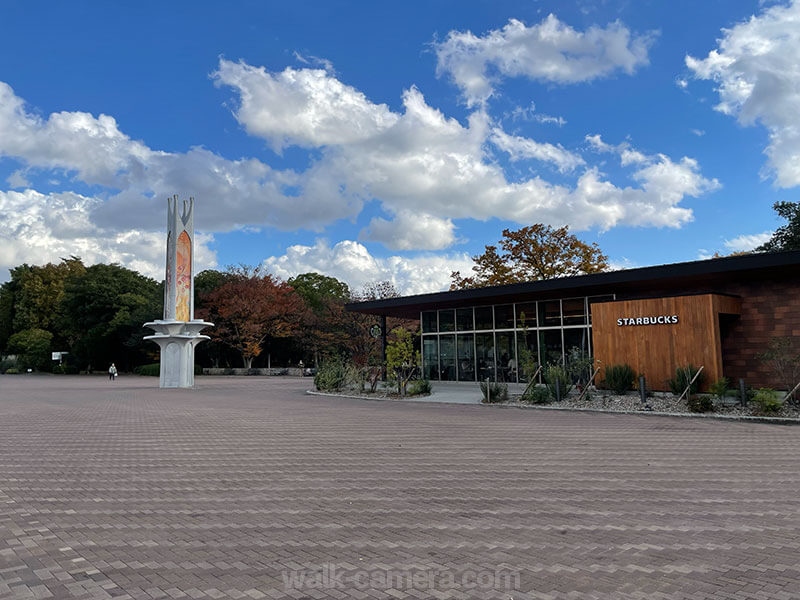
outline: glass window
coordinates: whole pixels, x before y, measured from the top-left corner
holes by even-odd
[[[456,322],[458,331],[470,331],[474,330],[473,309],[471,308],[464,308],[456,309]]]
[[[496,341],[497,371],[498,381],[507,382],[517,382],[517,365],[515,347],[515,338],[513,332],[495,333]]]
[[[531,328],[536,327],[537,320],[536,305],[535,301],[528,303],[521,303],[516,305],[516,309],[517,327],[522,328]]]
[[[474,334],[459,334],[457,338],[458,368],[458,381],[475,381],[475,364],[474,341]]]
[[[422,333],[433,333],[437,332],[437,313],[434,311],[422,312]]]
[[[423,336],[423,377],[430,380],[439,380],[439,369],[438,360],[439,356],[438,349],[438,341],[437,336]]]
[[[456,370],[455,335],[443,335],[439,337],[439,355],[440,377],[441,381],[454,381],[456,378]]]
[[[596,296],[588,298],[589,317],[589,323],[591,323],[592,304],[596,302],[605,302],[614,300],[614,295],[604,295],[602,296]]]
[[[580,353],[585,355],[589,353],[588,338],[588,328],[566,328],[564,331],[564,349],[568,355],[573,348],[577,348]]]
[[[587,322],[585,311],[585,298],[573,298],[562,300],[563,322],[564,326],[573,325],[585,325]]]
[[[495,329],[510,329],[514,327],[514,312],[512,303],[507,305],[499,305],[494,307],[495,325]]]
[[[538,348],[537,333],[529,331],[527,332],[518,332],[517,336],[518,350],[519,380],[522,382],[527,382],[526,373],[526,368],[533,372],[535,372],[539,362],[538,357]]]
[[[476,334],[476,346],[477,372],[479,381],[485,381],[486,379],[495,380],[494,357],[494,335],[491,333]]]
[[[538,320],[540,328],[541,327],[561,326],[561,315],[560,300],[551,300],[538,303],[539,313]]]
[[[540,331],[540,347],[542,355],[543,364],[562,364],[563,360],[562,335],[562,329],[552,330]]]
[[[476,330],[490,330],[494,328],[493,323],[493,315],[492,306],[487,307],[479,307],[475,308],[475,326]]]
[[[439,332],[451,332],[455,330],[455,313],[453,309],[446,310],[439,310]]]

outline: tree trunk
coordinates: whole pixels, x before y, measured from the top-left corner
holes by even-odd
[[[244,368],[248,369],[252,368],[253,357],[251,356],[243,356],[243,358]]]

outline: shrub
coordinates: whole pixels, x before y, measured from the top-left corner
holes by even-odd
[[[546,367],[543,372],[543,376],[547,389],[554,400],[557,398],[556,391],[556,385],[558,384],[562,400],[573,387],[570,373],[565,367],[555,364],[551,364]]]
[[[151,364],[141,365],[134,368],[134,373],[143,376],[160,376],[160,363],[153,363]]]
[[[605,385],[616,393],[620,395],[633,388],[637,375],[636,371],[629,364],[623,364],[619,365],[610,365],[605,368]]]
[[[726,396],[728,392],[729,382],[728,378],[723,377],[709,385],[709,391],[720,400]]]
[[[783,404],[777,392],[770,388],[760,388],[755,394],[752,401],[757,412],[764,415],[777,414],[781,409]]]
[[[570,383],[583,385],[588,383],[590,377],[593,369],[594,359],[586,353],[581,348],[575,347],[571,347],[567,353],[566,362],[566,369],[570,377]]]
[[[411,381],[407,391],[411,395],[428,395],[431,393],[432,389],[430,381],[426,379]]]
[[[71,375],[78,374],[78,368],[74,365],[63,363],[62,364],[54,366],[52,372],[55,374],[67,375]]]
[[[778,378],[781,384],[789,391],[795,386],[800,378],[800,345],[797,340],[790,337],[775,337],[770,342],[767,351],[758,356],[759,360],[770,367],[773,372]]]
[[[321,391],[339,391],[347,384],[349,377],[349,369],[345,360],[337,355],[323,360],[314,378],[314,383],[316,388]]]
[[[506,384],[502,383],[484,382],[480,382],[480,389],[483,397],[482,400],[483,403],[497,403],[506,402],[508,399],[508,389]]]
[[[522,402],[533,404],[549,404],[551,401],[550,391],[545,387],[531,386],[525,395],[520,398]]]
[[[7,369],[6,368],[5,374],[19,374],[20,372],[21,371],[17,368],[15,367],[11,367]]]
[[[710,396],[702,395],[690,395],[687,401],[689,411],[695,413],[700,413],[713,412],[714,410],[713,400]]]
[[[690,364],[685,367],[677,367],[675,378],[669,380],[668,384],[673,394],[680,396],[686,389],[689,384],[698,372],[697,368]],[[704,380],[704,373],[700,373],[696,380],[692,383],[689,391],[690,395],[696,394],[699,390]]]
[[[18,368],[18,365],[16,359],[6,359],[0,360],[0,373],[4,373],[11,368]]]

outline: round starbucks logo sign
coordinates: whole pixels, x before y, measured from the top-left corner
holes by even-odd
[[[381,337],[382,331],[381,327],[378,325],[374,325],[369,329],[370,335],[374,338],[378,339],[377,338]]]

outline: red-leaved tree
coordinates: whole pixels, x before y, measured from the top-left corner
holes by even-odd
[[[250,368],[254,359],[261,354],[264,341],[270,337],[289,337],[296,334],[307,310],[303,301],[288,284],[268,273],[263,272],[260,267],[238,267],[229,270],[225,283],[205,296],[203,316],[216,324],[210,332],[211,338],[236,350],[241,354],[244,367]]]

